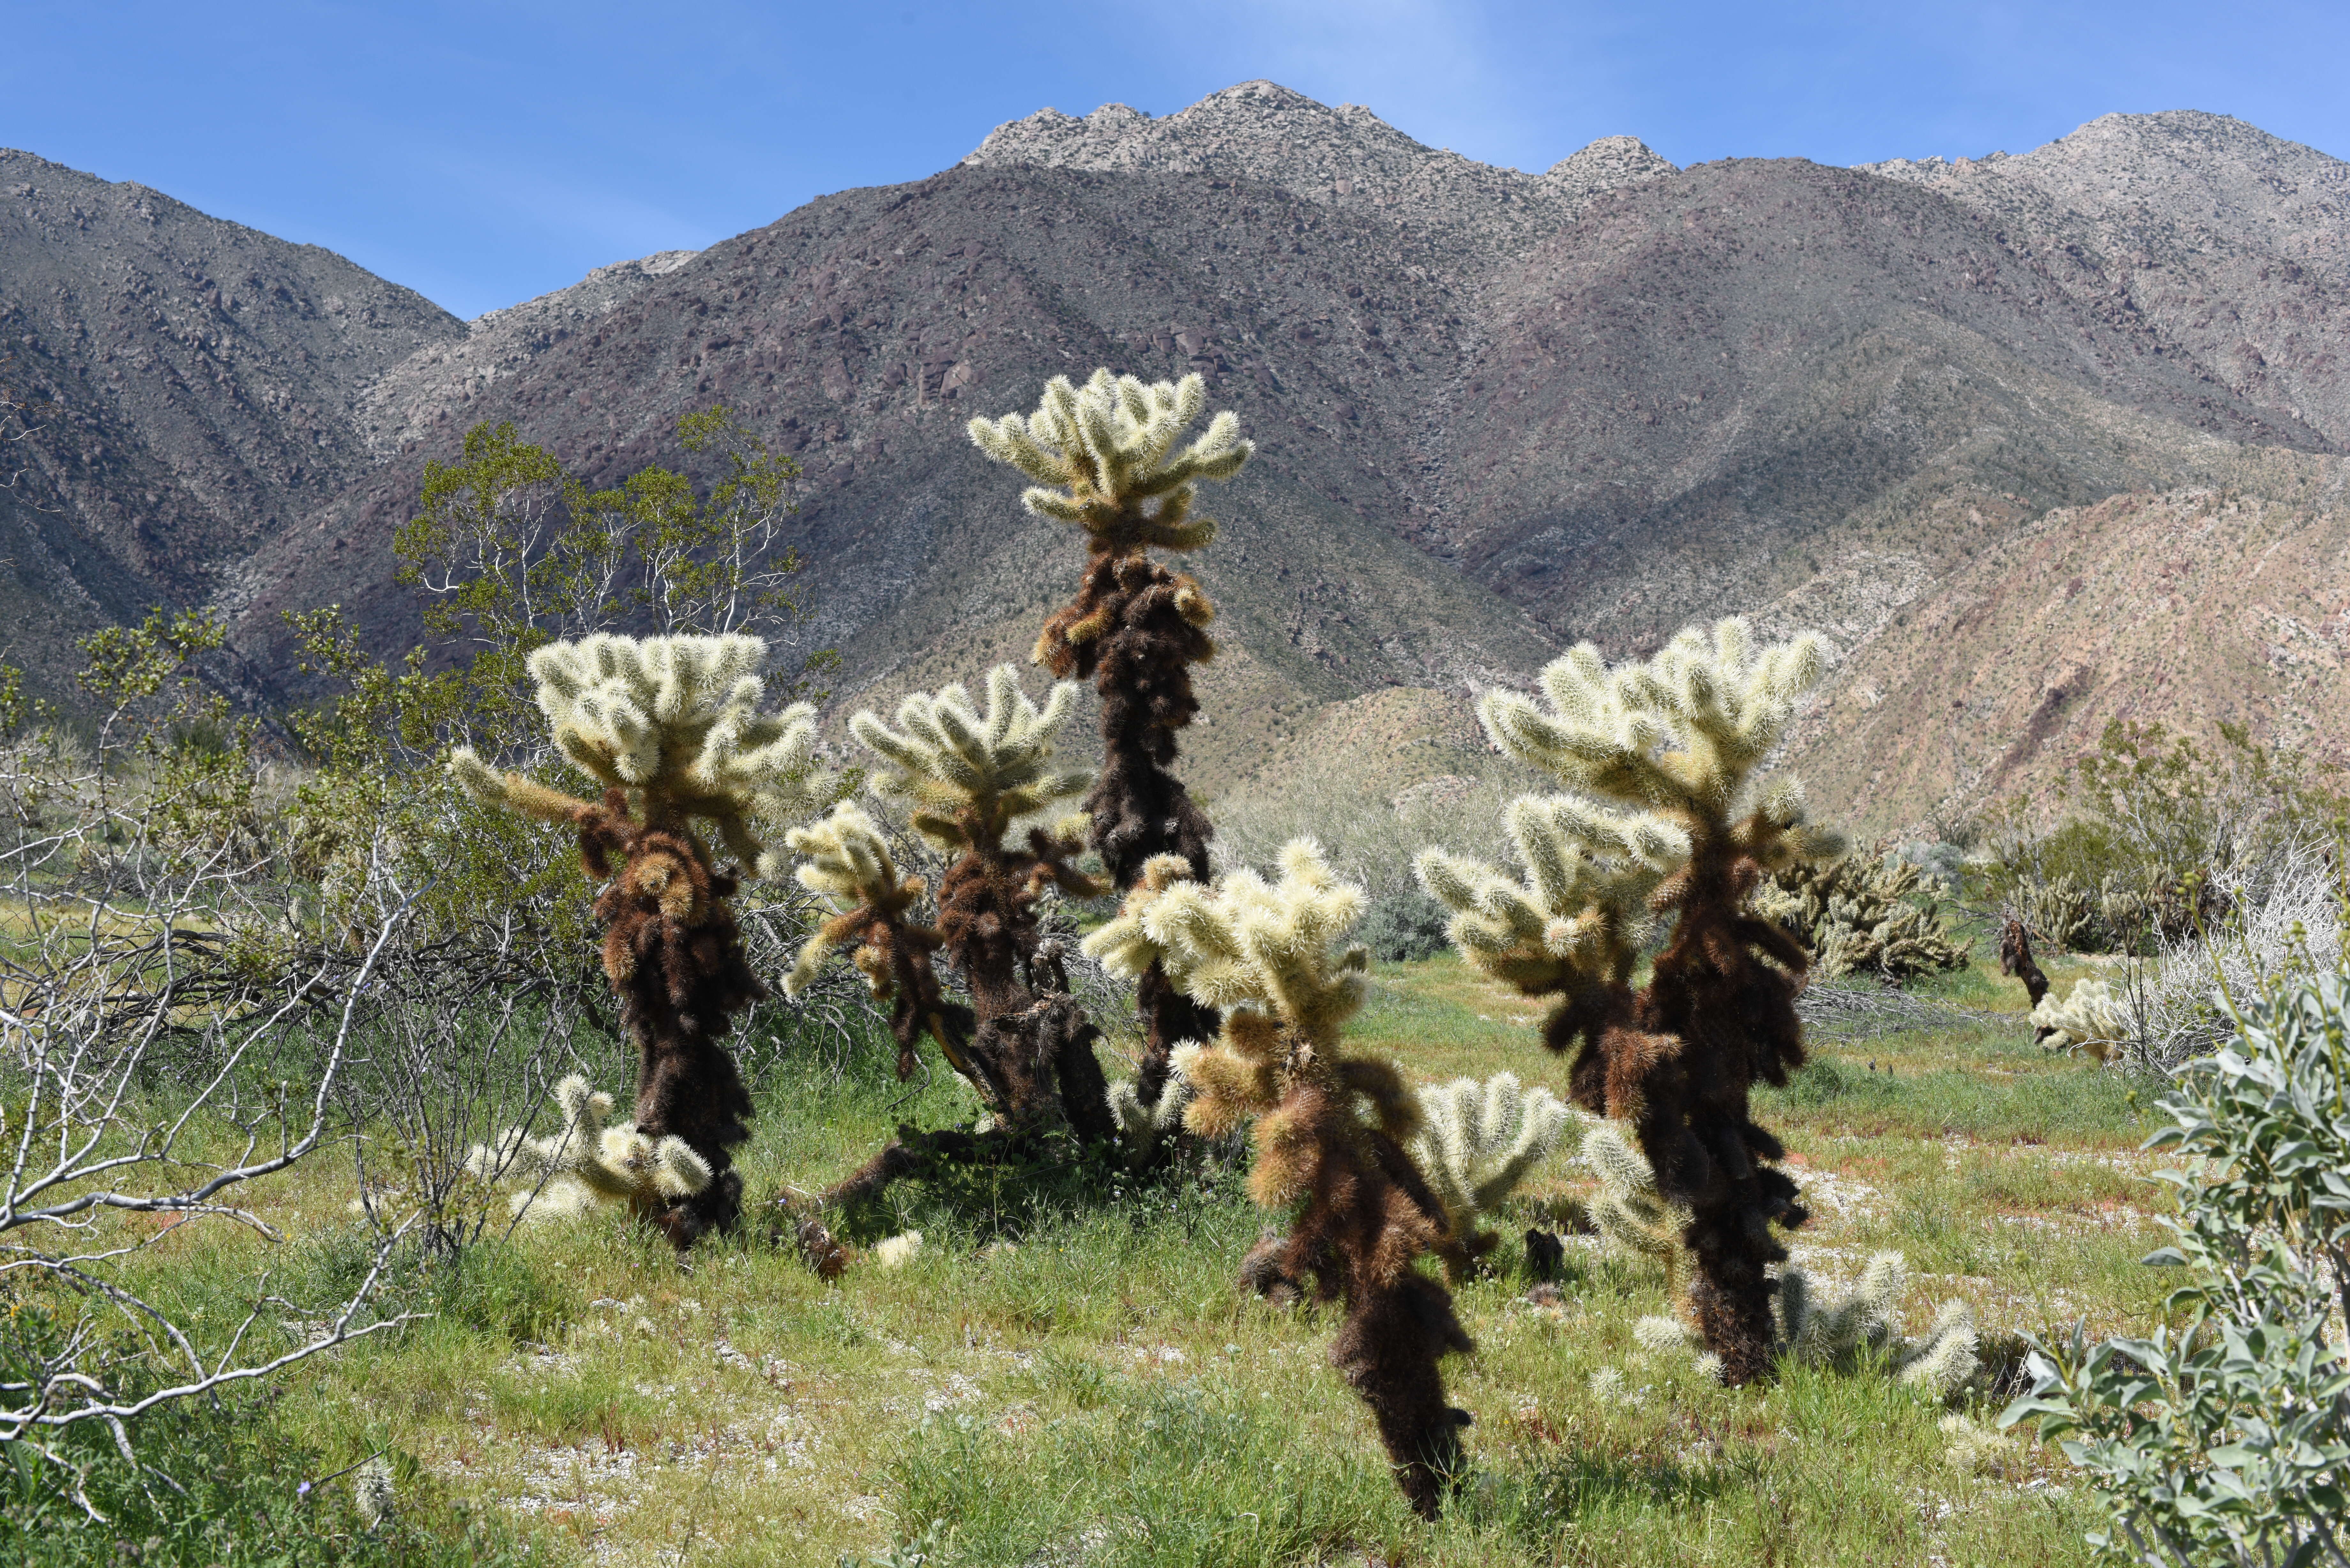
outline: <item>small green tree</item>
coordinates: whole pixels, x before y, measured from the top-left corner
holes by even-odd
[[[2097,743],[2058,779],[2054,794],[2062,819],[2045,827],[2028,801],[2009,801],[1992,820],[1987,889],[2040,936],[2067,950],[2149,953],[2224,920],[2236,898],[2260,899],[2293,855],[2323,839],[2346,805],[2340,771],[2310,753],[2262,745],[2242,726],[2221,722],[2215,742],[2173,732],[2156,722],[2109,721]]]
[[[788,625],[800,612],[789,586],[802,563],[779,539],[799,470],[794,459],[775,453],[723,407],[686,415],[678,427],[686,452],[719,460],[725,472],[703,493],[681,472],[649,466],[611,488],[591,491],[545,448],[523,441],[513,422],[475,425],[465,436],[462,462],[428,462],[415,514],[393,536],[402,583],[426,594],[425,628],[448,649],[471,648],[472,656],[427,691],[414,683],[397,689],[432,732],[479,745],[525,728],[533,690],[525,662],[537,647],[605,631],[715,635]]]
[[[791,510],[796,464],[767,449],[723,407],[687,416],[679,426],[683,447],[723,471],[704,493],[680,473],[652,467],[611,489],[593,492],[509,423],[473,426],[458,462],[429,462],[417,513],[394,536],[404,580],[426,597],[425,628],[435,640],[390,663],[379,660],[338,607],[288,614],[303,670],[335,692],[289,721],[316,771],[299,790],[293,813],[296,868],[316,889],[304,905],[328,929],[336,926],[359,852],[380,834],[403,848],[432,885],[418,922],[446,939],[473,929],[484,909],[525,913],[546,974],[592,1002],[593,977],[581,968],[591,924],[577,863],[517,815],[482,807],[439,766],[459,746],[567,795],[604,787],[556,750],[539,712],[530,655],[552,642],[655,626],[663,632],[755,634],[789,626],[802,612],[789,587],[801,562],[778,538]],[[827,654],[806,660],[790,680],[795,696],[832,660]]]

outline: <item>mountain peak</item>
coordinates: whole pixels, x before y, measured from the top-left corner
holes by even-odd
[[[1378,161],[1378,155],[1427,158],[1433,153],[1357,105],[1332,109],[1275,82],[1255,79],[1222,89],[1180,110],[1158,118],[1121,103],[1106,104],[1081,118],[1049,108],[996,128],[963,162],[967,165],[1070,167],[1102,171],[1216,172],[1294,184],[1286,161]]]
[[[1122,104],[1107,104],[1080,118],[1050,108],[996,128],[963,162],[966,166],[1070,168],[1102,172],[1209,175],[1280,187],[1314,202],[1381,209],[1398,219],[1452,225],[1494,208],[1562,223],[1587,198],[1602,190],[1678,171],[1633,136],[1603,137],[1540,176],[1482,163],[1420,143],[1360,105],[1327,106],[1275,82],[1256,79],[1220,90],[1180,110],[1157,118]]]

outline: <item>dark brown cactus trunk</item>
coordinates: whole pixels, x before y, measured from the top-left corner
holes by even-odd
[[[1036,657],[1058,678],[1091,678],[1101,701],[1105,765],[1084,803],[1092,824],[1092,842],[1120,892],[1135,887],[1147,862],[1161,854],[1182,857],[1195,879],[1207,880],[1211,826],[1170,767],[1178,753],[1178,734],[1200,710],[1189,670],[1212,656],[1214,644],[1204,629],[1214,611],[1197,582],[1139,554],[1094,556],[1075,601],[1048,619],[1036,646]],[[1211,1041],[1221,1025],[1218,1013],[1180,993],[1155,963],[1139,981],[1137,1000],[1145,1035],[1136,1092],[1145,1105],[1156,1105],[1169,1074],[1172,1049],[1184,1040]]]
[[[2000,957],[2002,972],[2023,981],[2032,1008],[2036,1010],[2050,989],[2049,981],[2033,959],[2025,928],[2020,919],[2011,917],[2004,924],[2001,939]],[[2034,1044],[2042,1043],[2055,1031],[2046,1026],[2034,1026]]]
[[[1063,986],[1052,984],[1057,969],[1050,955],[1039,960],[1043,940],[1034,909],[1038,884],[1049,880],[1091,888],[1064,858],[1072,848],[1038,831],[1026,853],[972,850],[947,870],[940,890],[938,928],[944,950],[962,975],[976,1018],[966,1074],[1001,1122],[1016,1133],[1066,1124],[1086,1142],[1106,1141],[1114,1135],[1105,1080],[1093,1048],[1100,1035]]]
[[[680,1137],[712,1168],[712,1181],[702,1192],[670,1203],[648,1216],[682,1251],[709,1231],[733,1229],[740,1218],[742,1179],[732,1168],[731,1149],[747,1139],[754,1109],[735,1062],[722,1043],[738,1012],[769,994],[749,968],[741,933],[728,905],[738,886],[733,874],[713,870],[706,846],[682,827],[650,827],[631,819],[623,794],[614,790],[578,816],[582,862],[590,876],[610,881],[594,907],[606,929],[602,961],[620,1005],[620,1022],[640,1052],[634,1123],[649,1137]]]
[[[1784,1147],[1751,1117],[1750,1091],[1756,1079],[1781,1086],[1804,1060],[1801,1021],[1793,1004],[1808,961],[1803,946],[1775,924],[1744,913],[1761,870],[1750,857],[1700,840],[1680,883],[1666,888],[1679,914],[1672,940],[1656,961],[1649,985],[1637,993],[1619,986],[1596,987],[1559,1012],[1544,1039],[1555,1052],[1583,1043],[1570,1078],[1573,1096],[1585,1108],[1630,1125],[1665,1198],[1687,1206],[1692,1218],[1682,1237],[1694,1260],[1689,1304],[1708,1350],[1721,1358],[1725,1381],[1734,1386],[1769,1376],[1774,1334],[1769,1267],[1787,1258],[1772,1228],[1794,1229],[1806,1220],[1794,1182],[1776,1168]]]
[[[1291,1077],[1278,1111],[1300,1147],[1313,1148],[1313,1170],[1303,1206],[1288,1235],[1264,1239],[1243,1259],[1242,1280],[1277,1302],[1305,1295],[1342,1301],[1346,1314],[1328,1354],[1332,1364],[1369,1407],[1399,1486],[1416,1512],[1433,1521],[1461,1459],[1460,1430],[1471,1417],[1447,1402],[1440,1368],[1441,1356],[1475,1348],[1445,1287],[1413,1266],[1420,1253],[1441,1251],[1446,1227],[1440,1208],[1409,1156],[1388,1132],[1365,1125],[1326,1067],[1314,1065],[1310,1048]]]

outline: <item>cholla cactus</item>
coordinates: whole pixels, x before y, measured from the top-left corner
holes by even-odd
[[[1179,1131],[1192,1096],[1187,1079],[1171,1069],[1155,1103],[1142,1100],[1139,1078],[1121,1079],[1109,1086],[1107,1099],[1126,1165],[1130,1171],[1140,1172],[1154,1165],[1170,1140]]]
[[[1690,1305],[1705,1341],[1734,1384],[1769,1370],[1771,1265],[1786,1256],[1768,1228],[1802,1222],[1794,1183],[1773,1168],[1782,1147],[1748,1115],[1752,1078],[1782,1084],[1804,1054],[1793,998],[1808,957],[1787,933],[1748,908],[1762,876],[1842,854],[1840,837],[1807,821],[1800,790],[1790,782],[1764,789],[1756,777],[1822,665],[1816,639],[1754,650],[1744,623],[1731,618],[1706,634],[1687,630],[1648,662],[1607,669],[1591,645],[1581,645],[1541,672],[1545,704],[1511,692],[1490,692],[1479,706],[1488,733],[1504,752],[1551,773],[1576,794],[1514,802],[1508,820],[1525,874],[1521,879],[1433,851],[1419,860],[1422,885],[1454,911],[1453,939],[1470,963],[1528,993],[1556,996],[1543,1037],[1554,1051],[1579,1047],[1570,1084],[1578,1104],[1633,1126],[1664,1200],[1690,1210],[1687,1240],[1697,1265]],[[1632,991],[1634,960],[1656,915],[1673,921],[1647,987]]]
[[[379,1455],[360,1464],[354,1474],[354,1502],[362,1523],[369,1531],[379,1530],[393,1520],[396,1511],[396,1497],[393,1472],[389,1460]]]
[[[1559,997],[1545,1028],[1552,1046],[1600,1026],[1618,1009],[1643,945],[1653,936],[1658,919],[1650,904],[1659,886],[1688,860],[1688,834],[1655,814],[1622,814],[1569,796],[1521,796],[1506,807],[1505,821],[1525,874],[1515,880],[1487,866],[1440,851],[1424,851],[1417,862],[1419,878],[1431,896],[1454,912],[1451,939],[1473,967],[1529,994]]]
[[[791,984],[802,984],[827,951],[853,935],[863,940],[857,960],[879,993],[895,995],[900,1074],[914,1070],[913,1041],[927,1032],[985,1103],[997,1142],[1066,1124],[1086,1141],[1107,1143],[1114,1135],[1104,1079],[1093,1045],[1100,1036],[1039,954],[1043,940],[1035,905],[1047,885],[1084,898],[1097,889],[1070,862],[1082,847],[1065,828],[1031,828],[1024,848],[1005,842],[1015,823],[1083,790],[1088,775],[1054,770],[1053,743],[1070,710],[1076,689],[1059,684],[1041,708],[1027,698],[1009,665],[990,672],[986,712],[978,712],[962,686],[908,697],[897,709],[895,729],[868,711],[852,719],[851,732],[883,762],[872,789],[902,809],[911,828],[956,857],[940,880],[936,929],[913,925],[907,915],[921,884],[900,881],[876,826],[853,806],[788,841],[808,861],[800,878],[841,910],[804,950]],[[917,1145],[901,1138],[832,1191],[834,1200],[860,1200],[918,1167],[937,1138]],[[941,1002],[927,955],[942,947],[972,997],[969,1011]]]
[[[817,808],[827,782],[814,761],[815,709],[803,702],[767,715],[758,714],[764,640],[742,634],[635,639],[600,634],[539,649],[527,660],[558,751],[608,789],[624,790],[646,827],[682,832],[691,818],[708,822],[726,848],[747,867],[762,853],[754,823],[798,821]],[[465,747],[452,756],[452,770],[478,797],[560,824],[573,823],[579,803],[517,775],[497,774]]]
[[[1146,547],[1196,550],[1213,537],[1213,522],[1188,517],[1197,482],[1232,478],[1253,452],[1252,444],[1239,438],[1236,414],[1218,412],[1202,436],[1177,453],[1174,442],[1205,408],[1204,381],[1195,373],[1176,383],[1148,384],[1102,369],[1079,390],[1062,376],[1048,380],[1042,402],[1033,416],[970,421],[970,437],[989,457],[1013,464],[1038,483],[1022,496],[1030,512],[1082,526],[1097,553],[1125,554]]]
[[[581,1212],[600,1203],[619,1204],[646,1215],[706,1191],[714,1178],[709,1164],[682,1139],[672,1136],[655,1138],[630,1126],[607,1127],[614,1105],[609,1095],[592,1091],[585,1077],[575,1074],[557,1083],[553,1095],[564,1116],[561,1128],[545,1137],[530,1138],[523,1128],[511,1128],[491,1146],[475,1145],[466,1162],[468,1171],[479,1178],[521,1183],[511,1203],[516,1217],[541,1220]]]
[[[907,697],[898,708],[896,732],[868,710],[851,719],[851,732],[883,760],[884,769],[873,781],[877,794],[903,807],[910,826],[945,852],[995,853],[1011,822],[1081,793],[1091,780],[1085,773],[1052,771],[1054,740],[1068,715],[1076,689],[1066,682],[1055,684],[1042,710],[1026,697],[1011,665],[990,671],[986,714],[978,713],[962,685]]]
[[[873,1246],[872,1252],[876,1262],[884,1269],[894,1270],[902,1268],[912,1262],[920,1252],[924,1241],[921,1231],[910,1231],[886,1238]]]
[[[2030,1019],[2043,1047],[2052,1051],[2079,1050],[2103,1063],[2118,1056],[2136,1033],[2123,1002],[2116,997],[2108,981],[2085,978],[2076,981],[2069,996],[2060,1002],[2053,995],[2045,996],[2035,1007]]]
[[[1408,1147],[1443,1210],[1462,1259],[1480,1258],[1498,1243],[1499,1235],[1482,1227],[1481,1217],[1496,1212],[1532,1168],[1555,1148],[1572,1118],[1568,1108],[1544,1088],[1524,1089],[1513,1075],[1503,1073],[1482,1083],[1466,1076],[1419,1090],[1421,1127]]]
[[[1955,1396],[1972,1380],[1980,1367],[1979,1337],[1971,1307],[1960,1299],[1944,1303],[1925,1334],[1912,1338],[1903,1334],[1899,1301],[1907,1283],[1906,1265],[1899,1253],[1883,1252],[1872,1256],[1859,1281],[1845,1291],[1823,1295],[1803,1269],[1783,1270],[1776,1307],[1783,1350],[1811,1365],[1850,1366],[1865,1353],[1882,1359],[1899,1382],[1942,1400]]]
[[[1601,1191],[1587,1211],[1592,1223],[1606,1242],[1624,1251],[1656,1259],[1665,1269],[1669,1297],[1679,1308],[1688,1276],[1683,1234],[1691,1220],[1688,1208],[1667,1200],[1659,1191],[1654,1172],[1617,1125],[1602,1121],[1587,1131],[1581,1150],[1582,1162],[1598,1178]]]
[[[805,943],[784,983],[786,996],[798,997],[834,951],[851,940],[858,942],[851,961],[866,977],[874,998],[891,1002],[890,1028],[899,1046],[898,1073],[902,1081],[919,1069],[918,1044],[925,1033],[934,1038],[958,1073],[971,1074],[964,1054],[976,1023],[970,1009],[944,998],[931,959],[942,941],[937,930],[909,917],[927,889],[920,877],[901,877],[888,843],[872,819],[853,802],[841,802],[824,821],[787,834],[786,847],[803,859],[795,874],[801,884],[827,901],[835,912]]]
[[[1201,378],[1150,385],[1102,369],[1080,389],[1056,377],[1034,416],[972,421],[969,433],[980,449],[1038,482],[1023,498],[1034,514],[1076,523],[1083,529],[1089,556],[1076,598],[1047,620],[1033,653],[1057,678],[1091,678],[1100,697],[1105,766],[1085,802],[1093,842],[1118,888],[1131,889],[1154,857],[1179,856],[1194,881],[1208,876],[1211,826],[1170,768],[1177,754],[1177,735],[1199,711],[1190,668],[1212,657],[1212,607],[1198,582],[1149,558],[1149,550],[1194,551],[1212,538],[1213,524],[1189,514],[1199,482],[1232,478],[1253,452],[1231,411],[1217,413],[1201,437],[1178,452],[1180,434],[1205,408]],[[1217,1018],[1149,966],[1136,981],[1145,1040],[1135,1091],[1145,1107],[1159,1099],[1176,1043],[1214,1035]]]
[[[1786,928],[1812,951],[1812,972],[1825,979],[1863,971],[1894,981],[1964,967],[1970,955],[1937,906],[1912,903],[1920,888],[1920,870],[1915,864],[1887,859],[1863,860],[1856,857],[1828,864],[1806,863],[1782,868],[1758,890],[1755,910]]]
[[[479,798],[577,831],[585,870],[606,886],[594,909],[607,929],[602,961],[641,1056],[634,1122],[649,1138],[681,1137],[714,1175],[702,1189],[647,1213],[681,1248],[739,1219],[741,1179],[731,1168],[731,1148],[746,1138],[753,1107],[733,1060],[721,1044],[736,1013],[767,993],[749,969],[730,901],[738,887],[733,873],[717,869],[695,823],[708,824],[727,848],[748,864],[762,854],[754,824],[784,822],[808,810],[824,786],[811,763],[813,712],[802,704],[768,716],[756,713],[764,642],[744,636],[630,639],[602,635],[536,649],[528,661],[558,750],[607,787],[599,803],[576,799],[515,774],[499,774],[465,749],[452,757],[451,772]]]
[[[1971,1306],[1957,1298],[1944,1303],[1925,1334],[1912,1338],[1903,1333],[1899,1301],[1907,1283],[1906,1265],[1899,1253],[1881,1252],[1872,1257],[1858,1282],[1841,1291],[1823,1294],[1802,1268],[1787,1267],[1780,1274],[1774,1314],[1773,1354],[1808,1365],[1852,1371],[1879,1366],[1904,1385],[1939,1401],[1954,1397],[1971,1383],[1980,1370],[1979,1338]],[[1653,1315],[1635,1324],[1635,1338],[1646,1348],[1659,1353],[1684,1347],[1698,1353],[1698,1366],[1710,1376],[1720,1376],[1722,1365],[1679,1318]]]
[[[1366,955],[1342,943],[1363,909],[1361,890],[1336,882],[1310,839],[1285,847],[1277,885],[1243,869],[1205,886],[1190,878],[1187,863],[1173,856],[1152,861],[1116,918],[1086,943],[1089,953],[1129,975],[1154,962],[1193,999],[1223,1011],[1215,1041],[1181,1046],[1176,1064],[1194,1093],[1185,1124],[1203,1136],[1222,1137],[1253,1120],[1256,1156],[1249,1188],[1260,1206],[1296,1213],[1288,1236],[1259,1244],[1243,1272],[1263,1287],[1313,1285],[1319,1297],[1342,1299],[1347,1315],[1331,1351],[1332,1361],[1370,1406],[1401,1486],[1416,1511],[1433,1518],[1459,1455],[1458,1428],[1468,1417],[1445,1403],[1439,1358],[1472,1348],[1445,1288],[1413,1267],[1420,1253],[1455,1251],[1441,1207],[1402,1146],[1418,1130],[1419,1103],[1391,1066],[1342,1054],[1340,1027],[1362,1002]]]
[[[2025,1467],[2022,1447],[2013,1436],[1977,1423],[1963,1413],[1946,1414],[1937,1424],[1945,1439],[1944,1459],[1947,1466],[1962,1476],[1988,1475],[2009,1480],[2023,1480]]]

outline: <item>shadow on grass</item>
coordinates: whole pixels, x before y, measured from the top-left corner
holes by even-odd
[[[1579,1450],[1516,1476],[1495,1476],[1483,1484],[1464,1488],[1459,1512],[1462,1522],[1504,1530],[1530,1546],[1544,1547],[1567,1525],[1590,1525],[1627,1515],[1697,1511],[1752,1490],[1757,1467],[1732,1461],[1693,1466],[1667,1459]]]
[[[1784,1089],[1757,1085],[1755,1098],[1763,1118],[1868,1134],[1898,1133],[1931,1137],[1957,1133],[1990,1141],[2042,1141],[2062,1137],[2137,1142],[2154,1126],[2131,1099],[2137,1085],[2126,1076],[2095,1065],[2047,1066],[2035,1057],[2011,1076],[1990,1076],[1954,1068],[1900,1069],[1888,1050],[1883,1072],[1855,1064],[1850,1055],[1818,1057],[1795,1073]]]

